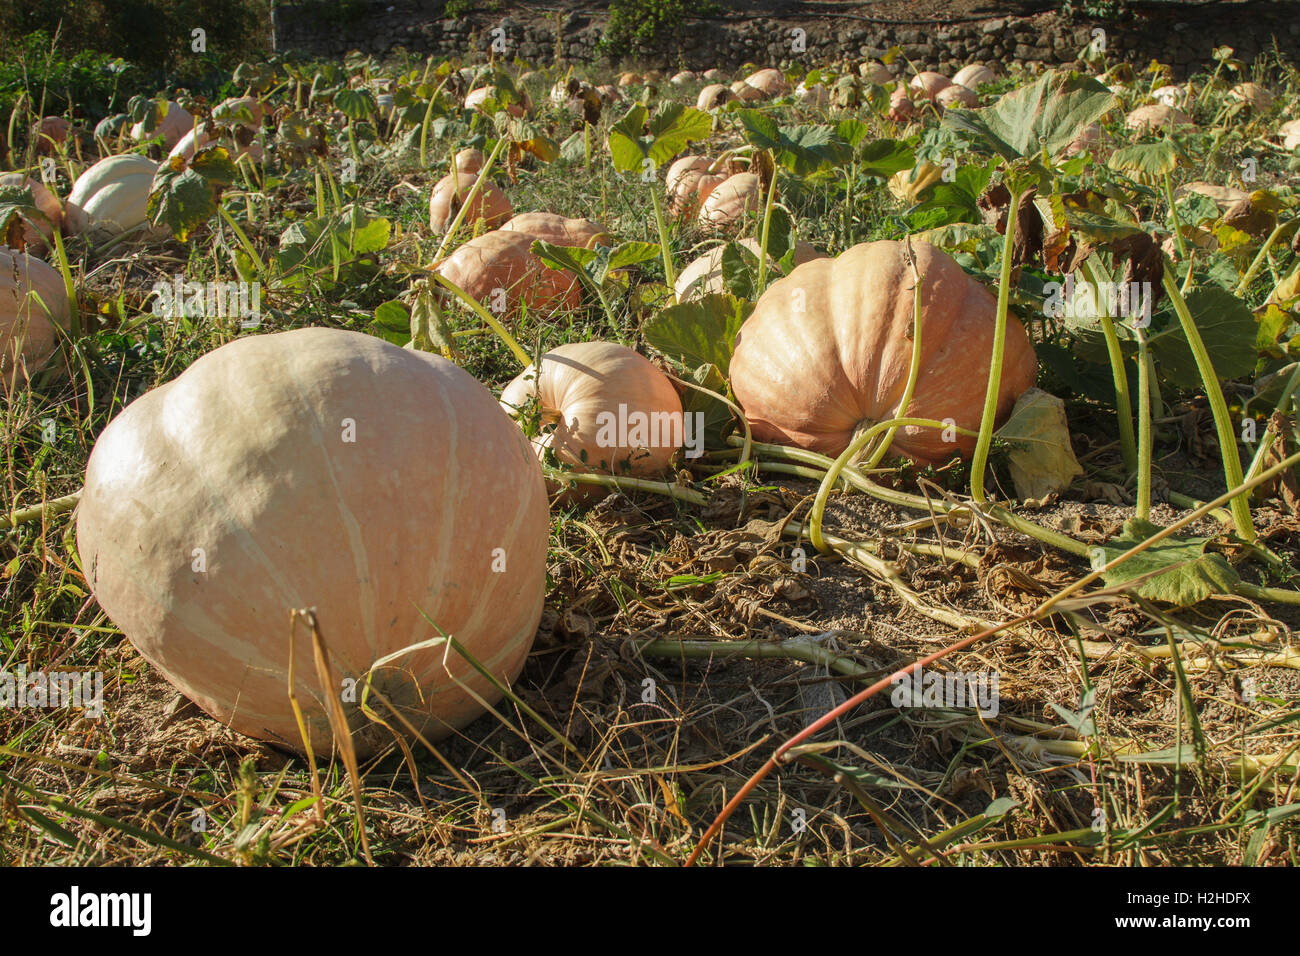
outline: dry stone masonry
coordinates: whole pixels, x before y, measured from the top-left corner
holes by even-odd
[[[970,61],[1019,62],[1028,66],[1072,64],[1098,28],[1105,31],[1108,58],[1145,66],[1152,58],[1173,66],[1179,76],[1210,63],[1215,47],[1232,46],[1236,57],[1248,61],[1275,51],[1300,62],[1300,25],[1290,4],[1260,2],[1224,5],[1145,7],[1123,22],[1063,17],[1057,13],[952,22],[912,22],[818,17],[758,18],[692,18],[671,34],[622,58],[623,64],[666,69],[737,68],[744,64],[812,66],[878,57],[897,44],[917,67],[950,73]],[[335,58],[353,50],[381,56],[398,51],[471,61],[486,58],[494,45],[507,61],[518,58],[531,64],[608,62],[598,47],[606,22],[605,14],[572,12],[532,5],[499,5],[497,13],[484,9],[492,4],[470,4],[470,12],[458,18],[446,17],[443,4],[414,0],[298,0],[277,5],[277,49]]]

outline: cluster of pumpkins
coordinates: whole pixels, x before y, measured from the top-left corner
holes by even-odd
[[[19,173],[0,174],[0,186],[29,190],[40,216],[23,217],[23,250],[0,245],[0,372],[7,376],[14,367],[27,379],[45,364],[57,348],[58,330],[69,326],[71,307],[61,273],[47,262],[56,230],[63,236],[85,235],[99,242],[143,226],[155,234],[160,228],[148,224],[148,199],[159,167],[176,158],[186,160],[214,141],[220,127],[246,126],[248,144],[236,149],[236,155],[246,152],[254,162],[261,158],[261,145],[256,138],[265,114],[264,105],[252,97],[228,99],[214,108],[212,123],[199,122],[178,103],[170,102],[158,123],[148,130],[142,120],[128,131],[135,143],[158,142],[167,155],[161,164],[140,153],[108,155],[79,174],[63,201],[42,180]],[[38,156],[49,157],[78,133],[69,121],[60,117],[46,117],[33,131]],[[107,141],[113,123],[105,120],[96,131],[96,137]],[[112,118],[120,124],[125,116]]]

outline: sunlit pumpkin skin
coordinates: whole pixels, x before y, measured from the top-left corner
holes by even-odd
[[[740,221],[748,214],[760,208],[763,201],[760,178],[754,173],[736,173],[715,187],[701,206],[698,218],[700,224],[718,229],[728,227]]]
[[[3,389],[8,390],[12,371],[16,366],[24,380],[43,368],[56,349],[59,341],[56,327],[68,330],[70,323],[70,305],[62,276],[58,271],[36,257],[0,245],[0,368],[4,381]]]
[[[678,276],[674,287],[679,301],[683,302],[726,291],[722,270],[722,258],[726,245],[720,243],[687,265]],[[809,261],[827,256],[809,243],[797,239],[794,259],[795,267]],[[759,254],[760,246],[757,240],[747,237],[739,240],[739,244],[750,251],[756,258]],[[770,267],[779,275],[779,267],[769,254]]]
[[[617,85],[622,88],[643,84],[644,81],[641,75],[633,72],[626,72],[620,75]]]
[[[454,175],[450,173],[435,184],[430,197],[430,227],[436,233],[444,232],[455,218],[460,208],[468,198],[478,176],[467,174]],[[483,219],[489,229],[495,229],[511,217],[512,211],[510,201],[500,189],[485,183],[471,204],[463,221],[465,225],[471,226],[479,219]]]
[[[895,417],[906,385],[912,350],[914,279],[901,242],[881,241],[857,245],[835,258],[810,261],[768,288],[739,332],[730,370],[732,386],[756,439],[794,445],[834,456],[846,449],[857,429]],[[908,416],[954,421],[957,426],[977,430],[980,423],[995,329],[996,297],[941,250],[913,240],[918,270],[923,278],[921,366]],[[1028,336],[1014,316],[1008,316],[1005,350],[997,409],[999,421],[1009,412],[1018,396],[1035,382],[1036,360]],[[960,437],[946,443],[940,430],[907,427],[895,434],[891,453],[929,463],[972,453],[975,439]]]
[[[1291,120],[1281,125],[1278,129],[1278,134],[1282,139],[1283,147],[1288,150],[1295,150],[1300,147],[1300,120]]]
[[[952,85],[953,81],[939,72],[925,71],[914,76],[909,83],[909,89],[915,94],[925,96],[933,102],[941,91]]]
[[[485,156],[481,151],[475,148],[465,148],[456,153],[453,163],[455,170],[462,176],[468,175],[477,176],[485,162]]]
[[[1229,100],[1244,102],[1253,110],[1263,112],[1271,108],[1274,98],[1272,93],[1257,83],[1251,82],[1245,82],[1234,86],[1228,93]]]
[[[430,354],[402,349],[361,333],[312,328],[240,338],[201,358],[176,379],[137,399],[109,423],[92,450],[75,528],[85,576],[101,606],[142,655],[188,698],[236,731],[299,751],[303,748],[286,691],[290,609],[313,608],[337,678],[363,681],[377,659],[448,633],[502,682],[517,676],[531,645],[543,605],[548,518],[542,475],[527,442],[483,386],[453,364]],[[443,670],[444,647],[413,651],[373,671],[372,686],[390,699],[416,727],[435,738],[476,718],[482,707]],[[331,739],[307,632],[300,625],[295,646],[296,693],[316,753],[328,752]],[[391,741],[389,733],[366,719],[357,703],[343,703],[359,753],[368,754]],[[453,650],[445,657],[452,674],[490,702],[501,695]]]
[[[705,86],[700,92],[697,98],[696,107],[701,110],[708,111],[722,106],[737,99],[736,95],[731,89],[724,85],[715,83]]]
[[[684,70],[673,75],[670,80],[671,85],[687,85],[698,82],[700,78],[694,71]]]
[[[636,478],[653,478],[663,475],[683,442],[683,414],[679,396],[671,381],[645,357],[622,344],[596,341],[564,344],[542,355],[540,376],[531,365],[504,389],[500,404],[516,418],[535,395],[545,424],[556,426],[533,440],[534,448],[540,459],[552,447],[557,460],[577,470]],[[564,501],[588,501],[605,496],[609,490],[594,485],[578,487]]]
[[[134,124],[130,131],[131,138],[137,143],[161,138],[163,151],[170,152],[185,135],[194,129],[197,120],[177,102],[169,101],[167,113],[153,130],[146,132],[143,121]]]
[[[817,83],[810,87],[802,82],[795,88],[795,99],[806,105],[816,107],[824,107],[830,102],[830,95],[824,84]]]
[[[979,96],[971,89],[961,84],[953,83],[938,92],[935,97],[935,103],[945,109],[954,107],[973,108],[979,106]]]
[[[895,122],[901,122],[909,120],[915,115],[915,107],[906,89],[900,86],[891,93],[888,117]]]
[[[611,105],[621,102],[624,98],[617,87],[609,84],[605,84],[596,87],[596,91],[604,103]]]
[[[464,108],[470,110],[476,110],[481,112],[486,101],[496,93],[495,88],[489,86],[476,89],[469,92],[466,96],[464,102]],[[525,102],[517,102],[509,104],[505,109],[508,114],[515,117],[524,117],[531,105],[528,100],[527,95],[521,91]]]
[[[730,90],[741,103],[748,104],[760,102],[768,98],[762,91],[743,80],[737,80],[731,84]]]
[[[878,85],[882,85],[891,82],[893,78],[888,68],[879,62],[869,61],[860,65],[858,69],[859,75],[865,80]]]
[[[613,241],[603,226],[590,220],[580,219],[570,219],[553,213],[535,212],[515,215],[501,227],[502,231],[522,233],[534,239],[557,245],[591,248],[597,245],[613,245]]]
[[[38,180],[15,173],[0,174],[0,187],[27,189],[31,190],[34,206],[44,214],[48,222],[35,218],[23,218],[23,240],[26,247],[24,251],[40,257],[47,252],[52,241],[54,230],[62,227],[64,215],[63,208],[56,195]]]
[[[789,92],[790,87],[783,73],[779,70],[772,68],[758,70],[744,79],[745,83],[761,92],[765,98],[773,98]]]
[[[581,306],[581,288],[576,277],[564,270],[550,269],[530,250],[535,237],[522,232],[493,230],[464,243],[438,265],[436,271],[488,308],[510,317],[517,317],[525,304],[530,313],[552,314],[557,311],[571,311]]]
[[[977,90],[981,86],[995,81],[996,77],[992,70],[983,64],[973,63],[962,68],[952,78],[952,83],[962,85],[972,90]]]
[[[103,159],[83,172],[76,180],[66,202],[65,213],[68,229],[74,234],[89,233],[98,238],[115,235],[146,222],[148,218],[147,202],[158,164],[140,154],[124,154]]]
[[[1139,132],[1148,132],[1158,129],[1167,129],[1173,126],[1194,125],[1192,118],[1181,110],[1162,104],[1151,104],[1136,108],[1126,116],[1126,127]]]
[[[670,166],[665,179],[669,210],[674,216],[693,216],[713,191],[728,178],[726,173],[709,173],[713,161],[704,156],[688,155],[678,159]]]
[[[1168,84],[1154,90],[1151,95],[1156,101],[1164,105],[1178,109],[1185,109],[1189,99],[1191,91],[1190,86]]]

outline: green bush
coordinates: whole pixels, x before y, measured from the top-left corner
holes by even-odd
[[[648,46],[676,32],[689,14],[697,15],[714,13],[719,8],[711,0],[689,3],[685,0],[612,0],[609,7],[609,16],[605,32],[598,46],[600,52],[614,59],[632,52],[635,46]]]

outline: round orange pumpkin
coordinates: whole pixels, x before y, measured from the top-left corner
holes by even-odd
[[[766,290],[738,335],[730,370],[732,387],[757,440],[785,443],[831,455],[842,453],[858,429],[898,416],[911,362],[915,280],[902,242],[880,241],[856,245],[833,259],[818,259],[800,266]],[[943,251],[917,240],[912,244],[922,282],[922,363],[907,416],[953,421],[957,426],[974,430],[980,425],[995,327],[996,299]],[[1017,397],[1034,383],[1037,363],[1028,336],[1015,317],[1009,315],[997,411],[999,419],[1008,414]],[[890,449],[924,463],[972,453],[975,439],[958,436],[951,442],[937,429],[906,427],[897,432]]]
[[[749,213],[761,208],[763,201],[761,181],[757,174],[747,172],[734,174],[711,190],[700,209],[698,220],[701,225],[716,228],[725,228],[739,222]]]
[[[557,245],[591,248],[598,244],[613,245],[612,240],[607,231],[598,223],[583,219],[570,219],[553,213],[535,212],[515,215],[501,227],[501,231],[522,233],[534,239]]]
[[[678,159],[670,166],[666,175],[666,188],[670,212],[677,216],[694,215],[700,206],[706,201],[713,190],[727,180],[727,173],[709,173],[713,161],[704,156],[688,155]]]
[[[11,369],[18,367],[25,380],[44,366],[57,347],[59,334],[56,327],[67,330],[70,323],[70,305],[63,279],[58,271],[33,256],[0,245],[0,373],[4,373],[4,390],[9,388]]]
[[[531,312],[551,313],[556,311],[577,309],[581,304],[581,288],[576,277],[566,271],[547,268],[531,250],[534,237],[523,232],[492,230],[465,243],[438,265],[436,270],[487,308],[502,315],[513,317],[518,315],[523,305]]]
[[[933,102],[940,91],[952,85],[952,80],[940,73],[932,71],[925,71],[915,75],[910,82],[909,87],[913,92],[926,97]]]
[[[470,174],[449,173],[435,184],[430,197],[430,227],[436,233],[441,233],[448,228],[469,196],[478,176]],[[510,218],[512,211],[510,201],[503,192],[494,186],[484,183],[466,214],[463,224],[472,226],[478,219],[483,219],[489,229],[495,228]]]
[[[532,365],[508,384],[500,401],[508,413],[517,417],[535,397],[539,405],[543,427],[555,426],[534,439],[534,449],[540,458],[551,448],[558,461],[578,471],[608,474],[622,477],[649,478],[664,474],[684,440],[682,406],[672,382],[644,356],[621,344],[595,341],[564,344],[542,355],[540,375]],[[582,485],[567,499],[588,501],[606,495],[606,488]]]
[[[357,683],[356,699],[342,703],[357,751],[364,756],[391,742],[390,732],[365,718],[359,704],[366,677],[426,737],[441,737],[483,713],[471,691],[492,703],[501,694],[460,655],[441,646],[403,651],[447,633],[501,682],[516,678],[532,644],[544,601],[548,514],[540,468],[526,441],[484,387],[451,362],[348,330],[309,329],[242,337],[202,357],[176,379],[141,396],[110,422],[92,449],[76,523],[77,545],[87,580],[104,611],[146,659],[186,696],[236,731],[300,751],[302,744],[287,692],[290,610],[313,607],[337,680]],[[311,634],[299,626],[294,649],[296,693],[314,750],[328,753],[332,736],[322,701],[344,685],[321,688],[313,660]],[[371,692],[368,703],[399,733],[404,727]]]

